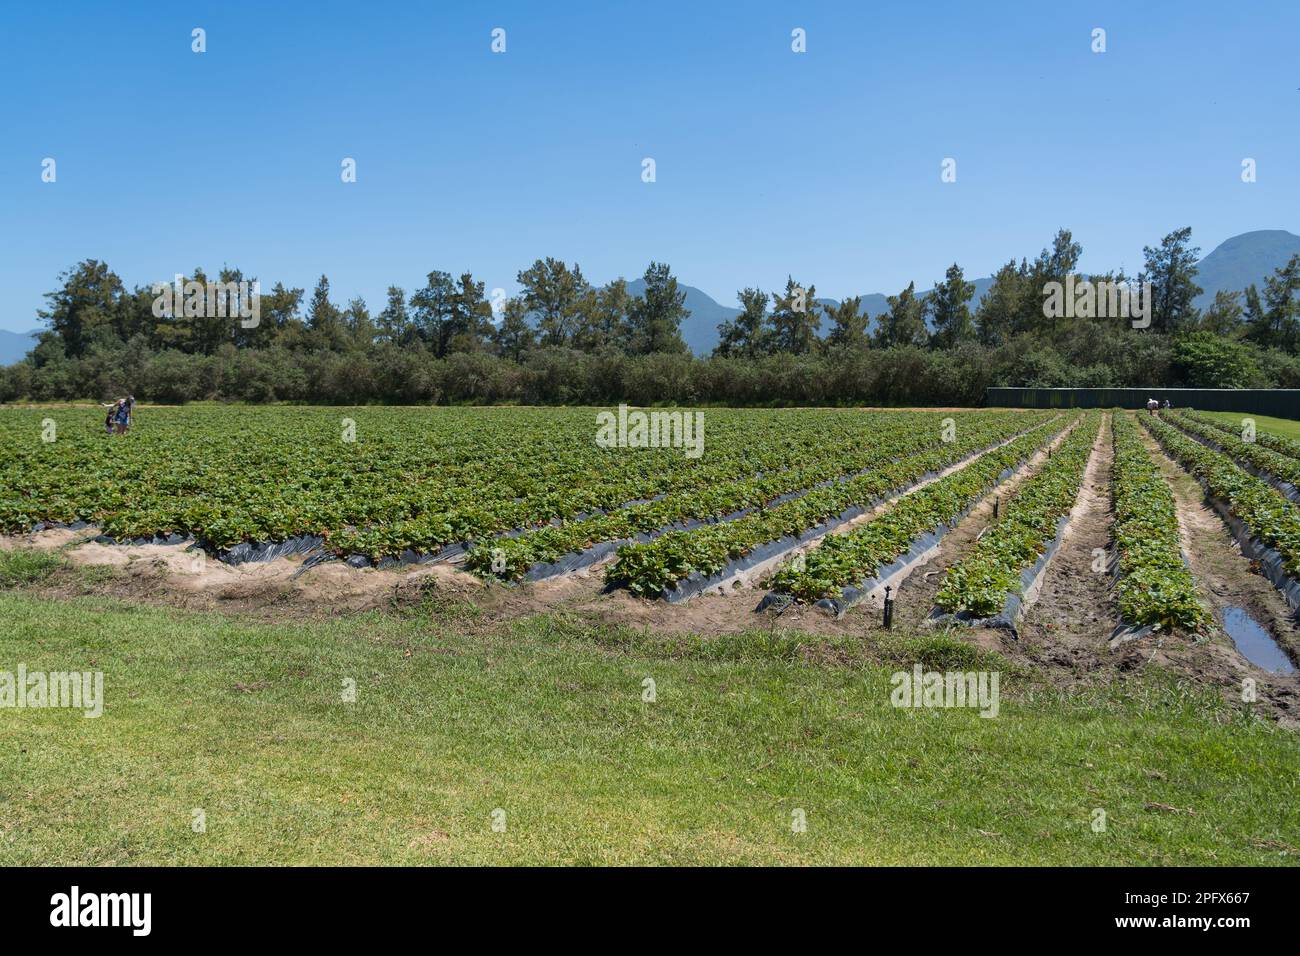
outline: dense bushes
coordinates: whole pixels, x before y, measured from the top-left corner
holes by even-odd
[[[42,346],[35,359],[0,369],[0,401],[29,400],[102,399],[131,392],[143,401],[169,403],[209,399],[255,402],[303,402],[327,404],[517,403],[526,404],[692,403],[743,405],[980,405],[988,386],[1207,386],[1300,387],[1300,361],[1283,353],[1199,334],[1178,339],[1112,328],[1098,322],[1089,334],[1055,344],[1028,334],[994,349],[970,342],[948,350],[917,347],[830,349],[808,354],[771,354],[750,359],[664,354],[631,356],[615,351],[585,352],[564,348],[534,348],[518,362],[486,351],[458,352],[439,359],[423,347],[386,344],[346,351],[239,348],[227,343],[208,355],[169,350],[152,351],[141,341],[92,347],[76,360]]]

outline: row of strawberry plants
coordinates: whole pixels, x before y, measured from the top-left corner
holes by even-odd
[[[1001,509],[1000,518],[990,526],[967,555],[947,571],[936,598],[936,605],[945,612],[987,618],[1002,609],[1009,595],[1021,593],[1021,573],[1035,563],[1055,539],[1058,522],[1069,513],[1077,500],[1082,477],[1097,436],[1101,413],[1092,411],[1035,474],[1022,483]]]
[[[1194,629],[1206,621],[1206,611],[1199,598],[1193,577],[1182,556],[1176,507],[1172,492],[1150,455],[1129,415],[1117,411],[1113,416],[1114,454],[1112,481],[1114,528],[1119,575],[1115,590],[1122,620],[1129,624],[1170,628]]]
[[[465,565],[475,572],[515,581],[538,563],[552,563],[565,554],[580,552],[598,542],[616,541],[647,533],[663,532],[682,522],[716,520],[743,510],[762,507],[785,495],[805,496],[834,481],[845,485],[856,476],[891,460],[917,455],[942,443],[942,429],[921,427],[915,422],[890,429],[881,429],[866,448],[836,448],[828,460],[815,461],[802,468],[743,480],[714,483],[712,487],[667,496],[663,499],[582,520],[533,530],[521,535],[482,542],[471,550]],[[986,413],[964,419],[962,427],[972,441],[991,441],[990,435],[1004,436],[1012,430],[1025,427],[1026,419],[1017,420],[1001,413]],[[993,430],[984,432],[983,423],[991,424]]]
[[[118,540],[187,531],[221,549],[246,540],[274,541],[301,534],[336,536],[343,548],[367,528],[377,533],[364,542],[376,554],[392,554],[427,543],[450,543],[481,532],[569,517],[662,494],[794,467],[833,456],[834,448],[870,446],[878,429],[899,420],[937,431],[943,414],[909,411],[866,415],[849,410],[708,410],[704,456],[693,460],[679,448],[610,449],[596,446],[594,410],[494,408],[142,408],[131,434],[118,441],[107,441],[100,416],[84,408],[0,409],[0,531],[23,532],[39,522],[90,521]]]
[[[1252,421],[1253,440],[1259,444],[1289,458],[1300,460],[1300,442],[1254,426]],[[1242,415],[1242,426],[1235,425],[1213,418],[1206,414],[1192,409],[1181,409],[1180,414],[1200,422],[1211,425],[1220,430],[1239,435],[1243,435],[1244,424],[1251,416]]]
[[[624,546],[618,550],[618,560],[605,573],[606,582],[646,597],[660,596],[694,574],[707,577],[721,572],[730,562],[741,559],[759,547],[801,533],[856,506],[863,506],[918,482],[924,475],[947,467],[1022,430],[1027,420],[1034,423],[1028,432],[976,460],[982,463],[990,454],[999,461],[1040,440],[1043,428],[1056,418],[1046,420],[1036,417],[995,419],[975,427],[968,423],[958,441],[929,451],[893,461],[850,481],[816,490],[800,498],[749,515],[730,523],[663,535],[650,543]]]
[[[621,494],[612,497],[621,503],[610,509],[607,503],[600,513],[583,515],[570,503],[537,510],[535,501],[481,502],[474,510],[441,512],[331,537],[330,545],[337,550],[371,554],[391,554],[390,540],[426,553],[452,542],[477,541],[467,561],[471,570],[513,580],[523,575],[532,565],[587,546],[590,542],[616,539],[692,518],[709,518],[831,478],[848,468],[864,467],[878,455],[880,446],[911,441],[938,442],[941,418],[907,412],[880,414],[873,429],[838,427],[825,432],[820,443],[813,436],[773,448],[725,447],[698,463],[691,481],[665,482],[653,499],[630,504]],[[590,479],[555,489],[555,495],[579,499]],[[633,457],[640,453],[612,450],[611,454]],[[516,528],[524,532],[507,538],[499,536]]]
[[[1278,551],[1288,575],[1300,575],[1300,511],[1268,483],[1247,473],[1226,455],[1213,450],[1190,438],[1171,425],[1154,417],[1141,416],[1141,420],[1167,452],[1203,483],[1208,495],[1226,505],[1230,513],[1244,523],[1254,537]]]
[[[430,495],[413,488],[400,488],[388,497],[392,506],[376,505],[374,518],[363,528],[344,528],[329,535],[330,547],[338,553],[358,553],[378,557],[408,549],[427,554],[451,544],[610,511],[638,507],[635,503],[672,494],[698,494],[716,486],[751,479],[757,472],[768,477],[787,473],[789,482],[800,480],[794,473],[814,462],[829,463],[836,445],[853,455],[874,446],[878,435],[845,418],[824,423],[824,430],[796,431],[756,448],[753,441],[724,434],[710,440],[710,453],[702,460],[647,455],[642,448],[626,454],[617,449],[604,449],[603,461],[580,461],[572,472],[557,476],[517,497],[490,484],[432,488]],[[915,412],[882,413],[877,428],[886,434],[928,428],[930,417],[937,432],[939,417]]]
[[[1232,458],[1253,468],[1267,476],[1300,487],[1300,462],[1271,450],[1255,442],[1244,441],[1230,428],[1222,430],[1215,424],[1179,413],[1166,411],[1164,415],[1168,421],[1190,434],[1213,442]]]
[[[1057,427],[1044,432],[1036,430],[990,452],[961,469],[899,499],[887,511],[847,534],[827,536],[817,548],[781,569],[772,579],[773,588],[805,602],[838,595],[843,589],[873,577],[883,567],[903,554],[920,535],[955,521],[993,488],[1004,471],[1023,462],[1039,447],[1069,424],[1057,419]]]

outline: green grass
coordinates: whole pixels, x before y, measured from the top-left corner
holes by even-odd
[[[1200,413],[1209,417],[1235,426],[1240,429],[1243,418],[1252,418],[1256,423],[1256,428],[1262,431],[1269,432],[1300,442],[1300,421],[1248,413],[1211,411]]]
[[[48,552],[26,549],[0,550],[0,587],[9,587],[36,582],[44,578],[53,571],[63,565],[63,558],[56,552]]]
[[[103,670],[106,711],[96,720],[65,710],[0,710],[0,864],[243,864],[456,863],[1283,864],[1297,861],[1276,847],[1300,845],[1300,738],[1157,674],[1067,696],[1033,685],[990,655],[946,635],[893,636],[881,646],[764,632],[715,639],[648,635],[546,616],[491,630],[436,609],[317,623],[276,625],[84,597],[60,602],[0,592],[0,670]],[[986,720],[967,710],[904,710],[891,707],[889,674],[918,660],[933,668],[1003,669],[1002,714]],[[343,679],[356,680],[356,703],[342,702]],[[807,831],[791,832],[794,809],[806,811]],[[195,808],[206,811],[206,833],[190,829]],[[1091,830],[1096,807],[1108,814],[1104,833]],[[491,829],[495,808],[506,810],[506,832]],[[641,700],[646,677],[656,682],[657,701]],[[1149,802],[1193,810],[1191,814],[1144,809]]]

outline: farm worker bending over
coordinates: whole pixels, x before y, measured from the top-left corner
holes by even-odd
[[[1151,415],[1155,415],[1160,406],[1158,400],[1152,398],[1147,401],[1147,409]]]

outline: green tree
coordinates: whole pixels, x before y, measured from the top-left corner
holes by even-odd
[[[108,341],[116,337],[115,324],[121,323],[124,289],[121,279],[104,263],[89,258],[61,274],[62,287],[45,295],[48,305],[37,313],[39,318],[50,324],[51,330],[61,341],[65,355],[71,359],[83,356],[93,341]]]
[[[1189,247],[1192,228],[1184,227],[1165,236],[1158,248],[1144,247],[1145,268],[1138,281],[1151,283],[1152,301],[1151,328],[1172,334],[1193,326],[1198,315],[1192,301],[1203,291],[1194,281],[1198,270],[1196,264],[1200,251],[1198,247]]]
[[[789,276],[784,294],[772,292],[773,310],[771,317],[774,350],[791,354],[806,354],[816,351],[820,345],[819,332],[821,320],[815,298],[815,286],[804,287]]]
[[[1226,290],[1220,290],[1216,293],[1214,301],[1209,308],[1202,313],[1198,326],[1198,330],[1210,332],[1215,335],[1230,338],[1240,337],[1244,330],[1244,313],[1239,300],[1242,294]]]
[[[322,274],[313,292],[307,311],[307,328],[312,333],[311,340],[315,348],[333,351],[342,351],[347,339],[347,332],[344,323],[342,313],[330,298],[330,285],[327,277]]]
[[[877,333],[877,341],[882,347],[911,346],[924,347],[930,337],[925,322],[922,303],[915,293],[915,283],[911,282],[899,295],[887,297],[889,311],[881,316]]]
[[[1276,345],[1293,355],[1297,350],[1298,338],[1297,320],[1300,315],[1300,302],[1296,299],[1300,291],[1300,255],[1294,255],[1286,265],[1275,270],[1274,275],[1266,278],[1263,304]]]
[[[772,332],[768,314],[768,295],[757,288],[747,288],[738,292],[737,296],[742,308],[740,313],[733,319],[726,320],[718,325],[719,343],[714,353],[721,357],[753,358],[770,352]]]
[[[517,278],[522,290],[522,296],[529,312],[537,316],[539,334],[543,344],[550,346],[566,346],[578,328],[582,305],[589,286],[576,263],[571,271],[563,261],[548,257],[536,260],[532,266],[518,274]]]
[[[1041,300],[1032,294],[1027,263],[1023,259],[1018,267],[1013,259],[997,271],[989,291],[983,296],[978,306],[975,317],[976,336],[982,344],[989,347],[998,347],[1009,342],[1020,329],[1021,318],[1031,306],[1040,305]]]
[[[679,290],[677,281],[667,264],[652,262],[647,268],[643,277],[645,285],[644,293],[631,299],[629,310],[629,350],[631,354],[686,353],[688,349],[680,333],[680,324],[691,313],[684,306],[685,292]]]
[[[493,330],[491,338],[494,349],[498,354],[517,362],[522,360],[525,354],[533,348],[535,343],[534,332],[528,321],[529,309],[524,297],[517,296],[509,299],[505,302],[500,320]]]
[[[475,281],[469,271],[462,273],[448,301],[446,318],[441,331],[441,355],[462,352],[482,351],[492,331],[492,309],[484,294],[485,283]]]
[[[870,341],[866,331],[869,319],[862,311],[860,295],[845,299],[835,306],[823,306],[824,314],[831,324],[826,344],[830,347],[854,350],[861,350],[870,347]]]
[[[418,336],[435,355],[441,357],[446,354],[448,340],[450,336],[448,324],[453,307],[453,300],[457,294],[457,287],[450,274],[439,269],[427,274],[425,286],[412,295],[410,302],[412,324]]]
[[[937,285],[924,299],[924,307],[933,319],[934,333],[931,343],[934,347],[948,349],[974,339],[975,331],[969,306],[975,290],[974,284],[965,281],[962,269],[955,263],[947,269],[944,282]]]
[[[378,316],[378,337],[381,342],[396,344],[408,344],[415,335],[407,308],[405,292],[401,287],[389,286],[387,290],[387,301],[385,307]]]
[[[355,350],[366,350],[375,342],[377,329],[375,323],[363,298],[355,296],[349,303],[343,314],[344,323],[350,338],[350,349]]]
[[[1173,372],[1184,386],[1194,388],[1248,388],[1257,384],[1261,374],[1249,348],[1238,342],[1207,331],[1196,331],[1179,336],[1174,340],[1173,357]]]
[[[598,289],[589,289],[580,309],[578,327],[573,340],[574,347],[580,350],[594,353],[613,349],[626,350],[630,334],[628,319],[631,302],[626,280],[619,278]]]

